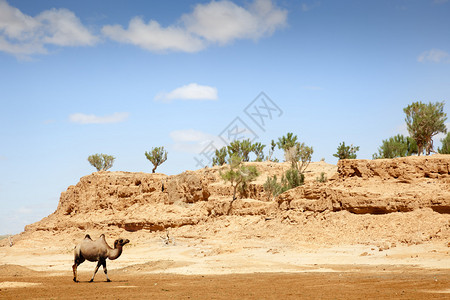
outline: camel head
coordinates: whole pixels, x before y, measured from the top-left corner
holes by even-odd
[[[119,238],[121,239],[115,240],[114,245],[115,250],[118,246],[122,247],[126,244],[130,242],[128,239],[123,239]]]

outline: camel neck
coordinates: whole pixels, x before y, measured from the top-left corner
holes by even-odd
[[[117,259],[121,254],[122,252],[122,246],[119,245],[115,248],[110,250],[108,254],[108,258],[111,260]]]

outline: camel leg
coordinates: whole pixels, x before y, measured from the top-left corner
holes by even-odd
[[[91,282],[95,281],[94,280],[94,278],[99,268],[102,263],[103,262],[99,261],[98,262],[93,275],[90,281]]]
[[[73,273],[73,277],[74,275],[73,280],[74,282],[78,282],[77,279],[77,265],[75,262],[73,266],[72,265]]]
[[[111,282],[112,281],[108,278],[106,264],[106,260],[102,262],[103,269],[107,279],[107,282]]]
[[[80,264],[84,262],[84,258],[75,258],[74,263],[73,267],[72,265],[73,273],[74,276],[73,279],[74,282],[78,282],[77,277],[77,268]]]

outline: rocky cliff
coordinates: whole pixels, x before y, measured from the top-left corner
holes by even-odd
[[[338,162],[338,170],[332,179],[323,185],[317,184],[308,184],[289,191],[279,196],[277,200],[282,209],[291,209],[303,211],[312,211],[319,212],[327,210],[336,211],[345,210],[355,213],[364,213],[379,214],[395,212],[406,212],[423,208],[430,208],[439,213],[450,213],[450,155],[434,155],[428,156],[373,160],[342,160]]]
[[[430,208],[439,213],[450,214],[450,155],[435,155],[428,157],[412,157],[387,160],[340,160],[337,167],[323,162],[312,163],[306,175],[306,184],[286,192],[274,199],[264,191],[263,185],[267,177],[275,175],[280,178],[284,171],[290,167],[287,163],[273,163],[269,162],[253,163],[262,175],[257,180],[249,185],[249,191],[231,204],[231,187],[220,178],[220,172],[228,166],[201,169],[196,171],[187,171],[179,175],[169,176],[162,174],[155,174],[120,172],[97,172],[84,177],[74,186],[70,186],[61,196],[59,204],[55,212],[42,220],[26,227],[26,231],[46,230],[57,231],[69,228],[89,229],[120,228],[128,231],[149,230],[153,231],[202,223],[223,215],[245,216],[260,215],[266,218],[285,218],[287,214],[301,215],[308,211],[316,213],[324,212],[347,211],[358,214],[384,214],[394,212],[405,212],[423,208]],[[329,179],[324,183],[319,183],[316,179],[323,171]]]

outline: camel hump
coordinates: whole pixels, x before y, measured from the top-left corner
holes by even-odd
[[[98,239],[99,240],[103,242],[104,243],[106,243],[106,239],[105,234],[101,234]]]
[[[90,239],[91,241],[91,238],[89,234],[86,234],[85,239]]]

